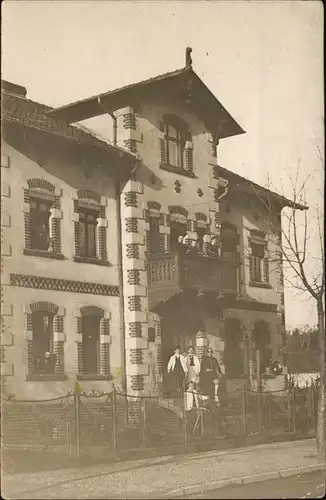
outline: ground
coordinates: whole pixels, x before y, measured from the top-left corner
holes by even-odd
[[[320,498],[324,496],[325,492],[325,478],[323,472],[315,472],[308,474],[302,474],[285,478],[280,478],[273,480],[243,485],[238,485],[217,489],[201,495],[182,497],[183,498],[222,499],[257,499],[261,498],[272,499],[299,498]]]

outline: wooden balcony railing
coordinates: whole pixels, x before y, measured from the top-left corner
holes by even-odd
[[[149,296],[150,304],[158,301],[165,300],[179,290],[190,288],[205,291],[214,291],[224,293],[238,293],[238,277],[239,259],[220,259],[207,257],[199,255],[184,255],[177,253],[167,253],[165,254],[157,254],[148,256],[148,276]]]

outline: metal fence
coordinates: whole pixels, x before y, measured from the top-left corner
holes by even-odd
[[[311,435],[315,432],[317,403],[317,385],[305,388],[293,387],[280,391],[259,393],[243,388],[228,394],[227,402],[221,406],[214,404],[208,407],[201,401],[198,407],[186,412],[184,401],[180,399],[165,399],[158,397],[133,397],[114,391],[108,394],[93,391],[86,393],[73,392],[64,397],[43,401],[30,401],[6,400],[2,401],[2,446],[4,471],[11,472],[29,467],[37,468],[69,465],[72,460],[112,460],[131,456],[131,452],[145,453],[151,450],[156,454],[170,453],[172,447],[178,448],[181,452],[193,444],[202,445],[206,443],[207,447],[213,449],[219,446],[221,439],[228,437],[237,439],[255,435],[267,434],[273,436],[288,433]]]

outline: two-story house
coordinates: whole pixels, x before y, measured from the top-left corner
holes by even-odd
[[[137,162],[135,155],[121,148],[112,146],[84,130],[48,116],[49,107],[30,100],[24,87],[2,81],[1,209],[2,238],[1,243],[2,267],[1,277],[2,293],[1,370],[7,392],[21,399],[41,399],[63,395],[79,381],[84,389],[93,388],[110,390],[114,379],[118,385],[122,383],[124,366],[123,342],[124,318],[121,294],[121,267],[119,250],[120,232],[120,187],[129,177]]]
[[[121,173],[123,162],[134,163],[119,148],[126,148],[138,157],[138,164],[127,182],[121,182],[114,192],[116,197],[120,193],[119,212],[108,180],[104,182],[104,174],[92,176],[91,172],[99,168],[93,157],[96,146],[87,157],[91,166],[77,165],[74,176],[64,161],[58,177],[46,166],[54,196],[60,196],[65,209],[58,205],[59,223],[65,232],[63,249],[57,250],[68,260],[61,262],[63,274],[73,280],[82,274],[94,283],[118,284],[118,245],[121,253],[120,321],[123,313],[122,329],[110,327],[112,339],[109,350],[113,352],[113,339],[117,336],[115,355],[121,361],[128,394],[159,394],[164,385],[167,361],[177,344],[184,350],[190,345],[196,346],[199,356],[207,344],[212,347],[229,381],[254,383],[256,354],[258,348],[262,363],[279,354],[282,347],[284,326],[284,299],[281,261],[277,243],[281,228],[281,211],[290,201],[220,166],[218,161],[219,141],[245,132],[194,72],[188,50],[184,68],[96,96],[43,112],[51,122],[76,124],[104,117],[108,127],[112,122],[112,146],[107,145],[115,174]],[[102,267],[92,257],[86,261],[73,248],[72,241],[80,249],[80,238],[91,238],[82,223],[88,215],[81,213],[81,198],[87,189],[95,191],[92,200],[97,202],[96,231],[113,231],[110,235],[106,233],[107,248],[99,259],[114,265]],[[19,277],[25,273],[18,266],[39,266],[38,275],[45,271],[44,258],[24,254],[23,235],[22,240],[10,262],[15,262],[15,272]],[[12,287],[30,282],[29,300],[46,281],[11,276],[8,257],[7,274]],[[72,313],[65,321],[64,331],[76,331],[75,322],[80,325],[76,335],[82,336],[87,323],[81,324],[84,301],[77,311],[77,320]],[[103,311],[111,310],[110,323],[119,320],[112,315],[114,297],[95,304]],[[23,170],[24,189],[29,193],[28,179],[41,175]],[[50,292],[49,301],[62,308],[58,293]],[[45,275],[52,279],[57,276],[54,267],[47,270]],[[74,188],[73,200],[63,193],[69,186]],[[109,208],[98,195],[113,203]],[[71,308],[74,303],[80,297],[70,296]],[[17,203],[14,210],[20,212],[21,203]],[[36,160],[35,170],[42,168]],[[18,212],[13,221],[20,220]],[[266,200],[272,209],[267,211]]]

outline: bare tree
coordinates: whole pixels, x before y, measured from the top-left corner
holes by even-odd
[[[324,216],[321,204],[315,204],[318,195],[322,197],[321,191],[315,193],[316,197],[312,202],[312,206],[308,208],[306,197],[307,186],[313,175],[313,171],[300,180],[300,162],[295,176],[288,172],[288,178],[291,185],[291,197],[290,201],[270,190],[270,185],[268,181],[268,190],[261,189],[256,185],[251,185],[254,194],[250,202],[257,212],[263,213],[269,234],[277,248],[276,252],[269,254],[268,260],[275,263],[281,273],[285,270],[284,277],[288,285],[299,293],[308,295],[315,303],[317,312],[318,346],[318,353],[320,380],[318,395],[318,411],[316,437],[317,445],[317,451],[324,454],[325,450],[325,393],[325,324],[324,320],[325,310],[325,271],[324,248]],[[318,148],[318,153],[322,167],[319,185],[323,186],[324,162],[321,152]],[[279,216],[283,207],[281,223]],[[318,245],[310,245],[313,240]]]

